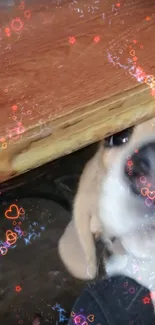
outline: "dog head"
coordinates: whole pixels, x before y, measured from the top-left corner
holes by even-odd
[[[139,247],[140,241],[137,239],[140,232],[147,229],[150,225],[154,223],[155,213],[155,117],[153,119],[127,129],[107,138],[102,142],[99,150],[95,156],[88,164],[81,178],[78,191],[75,200],[73,212],[73,219],[67,228],[59,243],[59,252],[62,259],[69,270],[73,275],[79,278],[91,278],[95,277],[97,271],[95,246],[92,233],[101,232],[103,239],[115,237],[124,239],[125,247],[131,246],[133,252],[140,256],[141,254]],[[134,240],[131,234],[136,234]],[[141,251],[146,247],[143,244]]]
[[[140,227],[144,227],[155,221],[155,140],[155,120],[154,118],[131,128],[129,128],[113,136],[106,139],[104,143],[103,163],[105,171],[105,176],[101,183],[99,202],[99,216],[106,232],[111,236],[121,237],[131,232]]]

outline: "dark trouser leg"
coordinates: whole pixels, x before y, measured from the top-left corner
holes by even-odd
[[[155,325],[155,319],[153,307],[151,298],[149,290],[141,286],[136,282],[130,278],[121,276],[112,277],[112,278],[96,281],[96,283],[88,286],[77,300],[72,310],[71,315],[69,322],[69,325],[88,325],[99,325],[97,324],[104,325]]]

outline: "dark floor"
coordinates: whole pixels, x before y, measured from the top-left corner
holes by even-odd
[[[42,324],[52,324],[67,323],[67,318],[74,302],[86,283],[77,280],[71,277],[65,269],[58,256],[57,247],[58,240],[71,217],[70,211],[78,180],[80,174],[86,161],[90,158],[96,149],[96,145],[94,145],[73,154],[72,154],[34,170],[15,179],[0,185],[0,216],[1,220],[0,235],[1,246],[3,246],[2,254],[7,251],[6,255],[0,255],[0,325],[32,324],[32,321],[36,314],[41,314],[42,318]],[[6,232],[11,244],[11,247],[6,247]],[[15,219],[18,213],[21,208],[19,218]],[[9,208],[12,204],[17,205]],[[64,309],[66,313],[61,310]]]

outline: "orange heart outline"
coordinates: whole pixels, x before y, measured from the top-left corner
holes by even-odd
[[[12,245],[16,243],[17,239],[17,234],[16,233],[11,231],[12,230],[7,230],[6,233],[6,242],[10,245]]]
[[[148,196],[149,193],[149,189],[146,187],[145,187],[141,189],[141,192],[142,196]]]
[[[147,195],[150,200],[154,200],[155,198],[155,191],[149,191]],[[153,194],[153,197],[150,195]]]
[[[94,314],[90,314],[87,318],[88,321],[90,322],[94,322]]]
[[[19,218],[19,214],[20,214],[18,206],[16,204],[12,204],[9,208],[9,209],[5,211],[5,217],[8,219],[18,219]],[[8,212],[11,212],[13,207],[14,208],[15,208],[17,212],[17,215],[12,217],[13,216],[8,216]]]

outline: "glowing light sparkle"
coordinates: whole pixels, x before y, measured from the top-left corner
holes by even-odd
[[[100,41],[100,37],[99,36],[95,36],[94,38],[94,42],[97,43]]]
[[[129,293],[132,294],[136,293],[135,292],[135,288],[134,287],[130,287],[129,289]]]
[[[56,303],[52,308],[54,310],[58,311],[59,315],[59,322],[62,322],[70,320],[68,319],[70,318],[66,317],[65,313],[66,315],[66,313],[65,309],[62,308],[60,304]]]
[[[76,315],[74,318],[74,322],[76,325],[81,324],[83,324],[85,322],[86,318],[82,315],[78,314],[80,315]]]
[[[40,238],[41,232],[45,230],[45,226],[41,225],[39,225],[37,221],[36,223],[35,221],[30,224],[29,224],[27,232],[21,229],[22,223],[25,219],[25,211],[23,207],[19,207],[15,204],[12,204],[5,212],[5,216],[8,220],[12,221],[12,225],[14,226],[13,230],[10,229],[6,231],[6,241],[4,242],[0,241],[0,255],[3,256],[7,254],[8,250],[8,249],[15,248],[17,245],[17,240],[23,238],[25,245],[28,245],[38,238]],[[37,230],[34,229],[37,228]]]
[[[145,20],[148,21],[152,20],[151,19],[151,17],[150,16],[146,16]]]
[[[20,285],[17,285],[15,288],[16,293],[17,292],[20,292],[22,289]]]
[[[7,37],[10,37],[11,35],[11,31],[9,27],[6,27],[4,30],[6,34]]]
[[[69,42],[70,44],[74,44],[76,41],[75,37],[69,37]]]
[[[112,55],[108,49],[107,51],[107,55],[108,61],[114,65],[114,66],[118,65],[119,66],[125,70],[128,70],[128,73],[134,77],[135,77],[138,82],[141,83],[146,83],[151,89],[151,93],[153,97],[155,93],[155,77],[152,75],[146,75],[146,74],[140,66],[137,66],[138,57],[137,57],[135,49],[132,48],[132,46],[129,46],[130,50],[129,53],[131,57],[131,59],[129,58],[127,58],[127,63],[129,64],[121,64],[119,61],[119,57],[115,55]],[[137,40],[133,40],[133,43],[136,44],[139,42]],[[140,48],[143,48],[143,46],[141,43]]]
[[[18,107],[17,105],[13,105],[12,108],[13,111],[15,111],[19,108]]]
[[[18,32],[23,28],[24,24],[20,18],[21,17],[16,17],[16,18],[12,20],[11,25],[10,23],[12,30],[13,30],[17,32]]]
[[[146,296],[146,297],[143,298],[143,304],[149,304],[151,300],[150,298]]]
[[[121,4],[118,2],[117,4],[116,2],[116,7],[119,8],[120,8]]]

